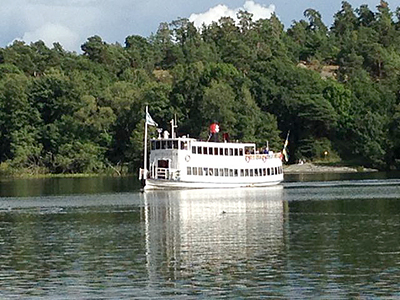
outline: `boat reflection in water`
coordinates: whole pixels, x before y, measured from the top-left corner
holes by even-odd
[[[278,186],[264,188],[192,190],[154,191],[144,193],[144,208],[143,215],[146,226],[146,256],[150,282],[156,276],[166,276],[171,280],[190,278],[191,282],[194,275],[199,281],[205,280],[212,275],[223,281],[226,276],[230,277],[234,273],[240,276],[240,272],[251,272],[252,266],[258,269],[257,264],[266,263],[271,267],[284,246],[284,231],[288,209],[287,202],[283,201],[283,186]]]

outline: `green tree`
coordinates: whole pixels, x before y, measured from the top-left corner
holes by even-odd
[[[31,167],[33,168],[39,165],[41,146],[38,141],[38,131],[37,126],[39,122],[40,118],[37,110],[30,105],[27,95],[29,81],[23,74],[7,74],[0,82],[0,162],[7,160],[11,161],[13,166],[17,168]]]

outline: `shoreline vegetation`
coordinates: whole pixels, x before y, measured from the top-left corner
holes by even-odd
[[[360,172],[365,167],[381,170],[400,170],[400,7],[390,9],[388,3],[382,0],[371,10],[366,4],[354,9],[349,2],[343,1],[340,9],[333,17],[333,25],[328,28],[323,22],[319,12],[311,8],[304,11],[304,17],[286,29],[276,15],[255,21],[249,12],[238,11],[238,22],[228,16],[198,30],[188,19],[180,19],[167,23],[161,23],[157,31],[149,37],[134,35],[127,36],[124,44],[106,42],[98,35],[90,37],[81,45],[82,53],[69,52],[56,42],[51,49],[42,40],[28,44],[17,40],[0,50],[0,176],[36,176],[42,174],[102,174],[116,176],[136,173],[143,161],[144,135],[144,110],[147,105],[151,116],[164,131],[170,129],[170,120],[176,120],[178,137],[185,135],[205,140],[209,137],[209,124],[219,122],[221,134],[228,134],[231,141],[254,142],[259,148],[282,149],[286,137],[290,131],[287,148],[290,163],[294,164],[301,160],[318,164],[354,166]],[[350,172],[347,168],[326,168],[307,165],[288,167],[288,173],[300,168],[306,172]],[[149,137],[158,137],[157,127],[149,129]]]

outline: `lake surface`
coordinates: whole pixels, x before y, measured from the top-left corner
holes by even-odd
[[[284,183],[276,187],[251,189],[195,190],[139,193],[139,182],[132,178],[80,178],[13,180],[0,181],[0,299],[215,299],[220,298],[253,299],[311,299],[349,299],[400,298],[400,173],[374,173],[370,174],[286,175]]]

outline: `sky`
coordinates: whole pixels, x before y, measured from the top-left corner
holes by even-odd
[[[42,39],[50,48],[54,42],[59,42],[66,50],[80,52],[80,46],[91,36],[98,35],[109,44],[117,42],[124,44],[125,38],[130,35],[139,35],[147,37],[156,32],[160,23],[165,22],[170,22],[179,18],[186,18],[194,22],[196,26],[218,20],[221,16],[230,16],[234,18],[239,10],[245,10],[250,12],[254,15],[253,19],[268,18],[274,11],[286,28],[290,27],[293,21],[303,19],[303,12],[309,8],[315,9],[321,13],[323,20],[327,26],[331,25],[334,14],[340,10],[342,0],[200,0],[58,0],[2,0],[0,8],[0,47],[5,47],[15,40],[23,40],[28,44]],[[367,3],[371,10],[375,11],[380,0],[347,0],[355,8]],[[391,10],[394,11],[400,4],[400,0],[387,1]]]

